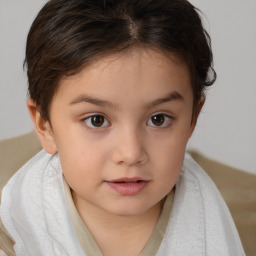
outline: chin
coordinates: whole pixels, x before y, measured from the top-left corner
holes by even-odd
[[[109,210],[109,213],[117,216],[124,217],[133,217],[142,215],[151,210],[155,207],[154,206],[158,207],[158,204],[151,206],[147,205],[143,205],[143,203],[142,202],[138,203],[140,202],[136,203],[125,203],[121,205],[115,205],[117,206],[113,209]]]

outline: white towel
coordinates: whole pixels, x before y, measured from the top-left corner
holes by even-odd
[[[209,177],[193,159],[186,154],[180,178],[176,185],[175,195],[170,218],[165,235],[158,252],[156,256],[165,256],[169,255],[180,256],[244,256],[245,254],[236,228],[228,208],[225,203],[215,185]]]
[[[85,255],[73,228],[67,207],[62,179],[62,173],[58,157],[59,156],[47,154],[45,151],[41,151],[16,173],[7,184],[4,188],[2,194],[2,201],[0,211],[0,215],[3,223],[9,233],[16,242],[14,249],[17,256],[75,256]]]
[[[45,151],[41,151],[14,175],[3,190],[0,214],[3,223],[9,233],[15,240],[15,251],[17,256],[84,256],[85,254],[80,244],[71,221],[67,206],[63,184],[62,171],[57,155],[49,155]],[[190,156],[186,155],[183,168],[179,179],[176,185],[175,196],[170,218],[166,232],[158,252],[156,256],[166,256],[170,255],[179,256],[241,256],[245,255],[235,226],[228,209],[212,181],[198,165],[194,162]]]

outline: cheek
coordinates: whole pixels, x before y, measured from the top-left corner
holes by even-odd
[[[172,188],[173,188],[177,181],[182,168],[184,157],[184,151],[185,153],[184,147],[172,147],[175,145],[171,144],[173,145],[168,145],[161,153],[159,152],[155,154],[159,157],[155,160],[157,161],[157,166],[154,168],[157,170],[154,174],[155,179],[157,183],[155,194],[160,193],[162,198],[163,197],[169,193]]]
[[[155,169],[159,171],[158,172],[157,174],[162,176],[163,180],[168,176],[169,178],[173,176],[177,177],[181,169],[183,163],[185,151],[185,145],[176,145],[175,143],[171,143],[165,147],[163,146],[162,150],[155,150],[154,157],[155,161]]]
[[[164,139],[156,139],[151,145],[151,153],[152,163],[154,163],[154,169],[158,170],[156,173],[163,182],[173,182],[175,183],[178,177],[181,170],[183,164],[186,147],[189,135],[189,129],[185,129],[181,127],[180,129],[176,129],[171,132],[167,135],[166,135]]]
[[[101,182],[99,170],[99,166],[97,165],[98,161],[88,152],[72,152],[69,156],[65,155],[59,155],[63,173],[67,182],[72,189],[74,191],[78,194],[86,194],[90,192],[96,184]]]
[[[152,137],[150,145],[151,151],[151,156],[156,156],[157,158],[155,159],[162,159],[158,161],[160,162],[171,162],[173,163],[183,161],[183,159],[190,133],[190,126],[188,125],[180,125],[169,131],[164,134],[156,134],[156,136]]]
[[[102,174],[104,170],[104,166],[106,165],[107,157],[107,150],[104,145],[104,141],[99,142],[91,140],[78,135],[79,139],[74,138],[74,137],[69,140],[65,140],[64,144],[59,143],[59,154],[60,160],[62,167],[63,173],[68,183],[72,187],[78,187],[89,186],[102,181]]]

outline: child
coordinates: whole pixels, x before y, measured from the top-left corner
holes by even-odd
[[[197,10],[187,0],[51,0],[40,11],[29,32],[26,51],[26,60],[29,89],[28,108],[44,150],[38,154],[16,173],[3,190],[1,210],[1,219],[9,235],[15,242],[15,255],[95,255],[114,256],[157,255],[161,256],[174,255],[240,256],[244,254],[236,229],[226,205],[212,182],[199,166],[185,153],[186,145],[194,129],[198,115],[204,103],[204,88],[215,81],[215,73],[212,67],[212,55],[209,36],[203,28]]]

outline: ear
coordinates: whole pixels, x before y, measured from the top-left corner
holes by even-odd
[[[50,122],[45,120],[41,115],[41,114],[35,102],[30,97],[27,102],[27,106],[29,111],[30,116],[34,124],[34,126],[38,136],[43,148],[45,149],[45,151],[51,154],[55,154],[57,151],[57,149],[53,131],[51,127]]]
[[[191,135],[192,135],[196,125],[198,117],[201,111],[203,106],[204,106],[205,100],[205,96],[203,96],[205,95],[201,96],[201,98],[198,104],[195,108],[196,108],[194,113],[194,111],[193,110],[192,119],[190,131],[189,137],[191,137]]]

